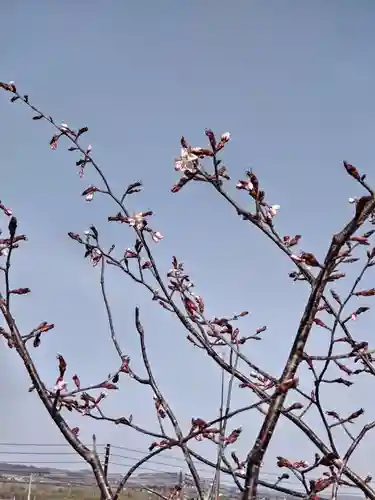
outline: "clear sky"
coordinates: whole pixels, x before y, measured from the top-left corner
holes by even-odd
[[[248,309],[252,314],[243,322],[243,334],[267,323],[269,329],[264,341],[247,347],[248,354],[278,377],[300,318],[308,287],[292,284],[286,277],[292,266],[260,233],[240,221],[212,190],[199,185],[173,196],[169,189],[178,177],[173,169],[173,159],[179,152],[179,138],[182,133],[194,144],[204,144],[204,127],[233,134],[223,156],[234,180],[241,178],[246,168],[253,167],[259,175],[271,202],[282,205],[278,219],[281,234],[304,234],[303,248],[322,256],[332,233],[342,227],[352,212],[346,198],[357,193],[341,167],[341,159],[348,159],[371,176],[374,156],[375,4],[370,0],[341,0],[305,2],[294,0],[216,2],[188,1],[47,1],[25,2],[18,0],[1,5],[1,79],[15,80],[20,91],[60,122],[65,121],[74,128],[87,125],[94,155],[118,190],[134,180],[143,179],[146,191],[132,202],[134,208],[155,210],[152,225],[166,236],[155,250],[161,269],[167,270],[173,254],[183,260],[211,314],[220,316]],[[98,270],[83,261],[81,248],[67,238],[67,231],[82,231],[92,223],[103,229],[109,245],[115,240],[120,250],[132,245],[133,235],[122,227],[107,227],[106,220],[116,209],[98,196],[92,204],[86,204],[79,194],[95,178],[89,174],[83,181],[78,178],[74,155],[61,146],[54,152],[47,146],[52,133],[46,123],[32,122],[25,106],[7,103],[7,95],[1,95],[0,141],[2,182],[0,198],[13,209],[30,240],[14,261],[12,284],[31,287],[33,295],[17,299],[16,313],[25,334],[44,319],[55,323],[57,328],[46,336],[34,357],[47,384],[53,384],[56,373],[56,352],[65,355],[71,375],[78,372],[84,384],[99,380],[118,367],[100,295]],[[140,306],[155,374],[187,431],[191,416],[213,417],[218,408],[219,374],[209,359],[186,343],[184,330],[124,276],[112,272],[108,281],[121,344],[141,370],[133,313],[135,305]],[[0,348],[1,398],[0,442],[56,444],[63,441],[36,396],[27,392],[28,380],[15,352]],[[124,379],[120,391],[106,400],[106,411],[116,416],[133,414],[136,423],[156,428],[150,392]],[[81,438],[88,443],[95,431],[99,442],[146,450],[150,440],[132,432],[73,416],[68,421],[81,428]],[[311,460],[312,451],[302,434],[283,420],[267,455],[265,471],[276,472],[275,455]],[[325,404],[346,414],[365,404],[373,412],[375,404],[363,400],[372,386],[363,381],[348,389],[341,386],[325,394]],[[244,436],[235,448],[243,457],[259,428],[260,418],[255,412],[233,422],[244,426]],[[368,474],[367,454],[375,451],[374,441],[369,439],[354,456],[357,471]],[[312,349],[324,348],[324,330],[315,330]],[[234,400],[237,406],[251,400],[250,393],[237,390]],[[368,338],[365,319],[355,328],[358,339]],[[5,461],[21,459],[2,447]],[[312,389],[308,376],[300,380],[305,391]],[[336,436],[343,446],[348,443],[339,431]],[[198,446],[212,456],[212,448],[203,444]]]

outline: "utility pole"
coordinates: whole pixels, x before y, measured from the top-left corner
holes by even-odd
[[[31,495],[32,479],[32,474],[30,474],[29,478],[29,482],[28,491],[27,500],[31,500]]]
[[[111,445],[108,443],[106,446],[105,450],[105,454],[103,470],[105,479],[107,482],[108,471],[110,455],[110,449]],[[100,499],[103,500],[103,497]]]

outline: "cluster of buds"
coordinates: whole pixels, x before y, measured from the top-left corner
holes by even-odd
[[[137,212],[131,216],[124,216],[119,212],[116,216],[112,216],[108,217],[108,221],[112,221],[124,223],[134,228],[138,231],[145,231],[150,233],[153,240],[156,243],[160,242],[163,238],[163,235],[158,231],[154,231],[147,227],[148,223],[147,217],[153,216],[153,211]]]
[[[204,310],[204,303],[202,298],[193,294],[191,294],[191,298],[184,296],[182,299],[185,309],[189,316],[194,317],[194,316],[203,314]],[[174,283],[172,281],[171,286],[171,290],[173,286],[174,288]]]
[[[89,244],[89,237],[94,235],[90,231],[85,231],[86,239],[86,243],[78,233],[69,232],[68,235],[70,238],[85,246],[85,251],[84,258],[89,257],[91,265],[95,268],[103,258],[103,252],[96,246]],[[94,226],[91,226],[91,230],[96,234],[94,236],[97,238],[97,231]]]
[[[181,280],[185,280],[189,277],[187,276],[184,270],[184,266],[183,262],[179,262],[175,256],[174,256],[172,260],[172,268],[168,271],[167,276],[169,278],[174,278],[181,281]]]
[[[200,418],[192,418],[191,423],[191,428],[189,434],[194,436],[196,440],[201,441],[204,439],[208,439],[212,441],[217,442],[215,438],[220,433],[220,429],[213,427],[209,427],[208,423],[204,420]],[[241,427],[232,430],[227,436],[219,436],[219,442],[222,442],[226,446],[235,443],[238,439],[242,431]]]
[[[204,419],[200,418],[191,418],[191,428],[189,434],[194,436],[197,441],[201,441],[204,439],[214,440],[215,435],[219,434],[220,430],[215,427],[209,427],[208,423]]]
[[[64,408],[71,412],[71,411],[75,410],[82,415],[88,415],[92,411],[98,408],[100,403],[106,396],[105,392],[101,392],[98,397],[94,397],[86,392],[82,392],[79,398],[64,394],[59,394],[59,399],[57,405],[57,409],[60,410]],[[55,394],[51,396],[55,399]]]
[[[225,147],[224,146],[229,142],[231,136],[232,135],[228,132],[221,134],[219,141],[217,141],[217,139],[212,129],[207,128],[205,131],[205,135],[208,137],[210,145],[212,149],[212,153],[215,154]]]
[[[204,303],[202,298],[192,293],[191,290],[194,286],[190,279],[189,275],[185,272],[183,263],[178,261],[175,255],[172,260],[172,268],[168,271],[167,276],[169,280],[168,288],[172,293],[176,292],[180,294],[183,303],[187,312],[190,316],[194,316],[198,311],[201,315],[204,311]]]
[[[361,408],[360,409],[356,411],[351,413],[348,417],[344,418],[341,418],[339,414],[335,411],[326,411],[325,413],[329,416],[333,418],[338,421],[353,423],[353,420],[357,419],[359,417],[364,414],[364,410],[365,409]]]
[[[165,410],[163,406],[163,402],[160,398],[155,395],[153,396],[156,411],[159,417],[162,419],[166,418],[166,414]]]
[[[97,408],[102,400],[104,400],[107,396],[105,392],[100,392],[100,394],[96,397],[94,397],[86,392],[83,392],[80,396],[81,401],[83,402],[79,407],[79,411],[85,414],[87,414],[91,411]]]
[[[250,196],[257,202],[259,206],[263,208],[263,212],[259,211],[258,215],[263,216],[265,222],[271,225],[273,219],[277,214],[281,206],[276,204],[270,205],[265,202],[265,191],[260,188],[260,184],[257,176],[252,170],[248,170],[246,173],[247,178],[244,180],[239,180],[235,187],[239,190],[243,190],[247,191]]]
[[[238,320],[240,318],[248,315],[248,311],[244,311],[239,314],[231,318],[227,318],[223,317],[219,318],[215,318],[208,322],[208,329],[207,334],[210,336],[220,338],[224,335],[229,333],[231,343],[237,344],[243,344],[251,338],[256,338],[257,335],[266,330],[265,326],[257,330],[255,336],[243,337],[239,337],[240,332],[239,328],[234,328],[230,321]]]
[[[85,416],[98,407],[101,401],[106,397],[106,393],[102,392],[96,397],[93,396],[81,388],[81,383],[77,374],[73,375],[72,380],[76,389],[69,391],[68,388],[68,383],[65,379],[67,364],[62,355],[57,355],[59,373],[54,387],[52,391],[49,391],[50,398],[54,400],[58,410],[65,408],[70,411],[75,410]],[[118,386],[108,380],[105,380],[104,382],[91,386],[90,389],[98,389],[117,390]],[[30,391],[34,389],[33,386]]]
[[[86,165],[91,161],[90,155],[92,150],[92,146],[90,145],[89,144],[85,151],[82,158],[80,160],[76,161],[76,166],[79,167],[79,178],[83,178]],[[74,151],[78,149],[78,148],[73,146],[68,148],[69,151]]]
[[[67,136],[75,141],[77,141],[80,136],[84,133],[88,131],[88,127],[83,127],[76,131],[71,128],[65,123],[60,123],[62,124],[58,127],[59,133],[53,135],[51,139],[49,144],[51,149],[55,150],[57,147],[59,139],[63,136]],[[39,120],[43,118],[43,115],[38,115],[32,118],[35,120]],[[75,148],[69,148],[70,151],[77,149]],[[88,152],[88,154],[91,150],[91,147]],[[76,162],[80,164],[80,162]]]
[[[27,237],[24,235],[17,235],[12,238],[0,238],[0,256],[4,257],[8,257],[10,247],[14,248],[18,248],[18,242],[23,241],[27,241]]]
[[[127,248],[124,253],[124,259],[126,266],[128,263],[128,259],[139,259],[141,251],[142,251],[143,247],[143,243],[138,239],[137,238],[135,243],[134,248]]]
[[[214,175],[207,175],[201,168],[199,161],[207,157],[213,157],[217,168],[219,163],[218,163],[215,155],[223,148],[230,138],[230,133],[226,133],[222,134],[218,142],[212,129],[206,129],[205,133],[209,140],[210,148],[196,147],[189,145],[183,136],[180,141],[181,147],[180,156],[174,160],[174,166],[175,170],[183,174],[178,183],[174,185],[171,190],[174,193],[180,191],[183,186],[191,180],[200,181],[217,180],[217,176],[227,179],[229,179],[225,166],[218,168]]]
[[[260,189],[259,181],[257,177],[251,169],[245,172],[247,177],[245,180],[239,180],[235,187],[239,190],[244,190],[248,192],[251,197],[255,200],[259,202],[263,202],[265,197],[265,192]]]

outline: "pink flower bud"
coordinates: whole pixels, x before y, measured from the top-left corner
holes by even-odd
[[[10,294],[21,295],[22,295],[30,293],[31,290],[28,288],[17,288],[19,289],[14,289],[9,292]]]
[[[118,387],[114,384],[110,382],[105,382],[101,384],[100,387],[110,390],[118,390]]]
[[[135,258],[137,257],[137,253],[133,251],[129,248],[127,248],[124,253],[124,259]]]
[[[157,243],[163,239],[163,235],[160,232],[156,231],[157,232],[152,232],[152,237],[153,241]]]
[[[96,248],[94,248],[91,253],[90,258],[91,263],[93,266],[95,268],[100,261],[102,257],[102,253],[100,249]]]
[[[72,378],[73,381],[77,388],[78,389],[80,389],[80,380],[78,376],[76,375],[75,374]]]
[[[3,211],[5,215],[10,216],[12,216],[12,211],[4,206],[0,201],[0,210],[2,210]]]

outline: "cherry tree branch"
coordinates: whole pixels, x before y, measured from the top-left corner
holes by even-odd
[[[125,204],[127,198],[140,190],[141,182],[132,183],[120,197],[114,193],[103,172],[91,155],[91,147],[81,147],[81,137],[88,131],[87,126],[75,131],[65,124],[59,125],[29,102],[29,98],[18,93],[14,85],[1,83],[0,87],[12,93],[12,102],[23,102],[36,113],[34,120],[44,119],[56,129],[49,146],[54,150],[63,138],[73,145],[68,149],[82,155],[76,163],[83,175],[85,169],[92,166],[104,186],[90,186],[81,194],[89,201],[95,196],[108,196],[120,212],[107,218],[109,222],[129,226],[134,231],[135,245],[126,250],[122,258],[116,256],[114,244],[108,251],[100,244],[98,231],[93,225],[84,236],[72,232],[68,235],[85,248],[85,255],[94,267],[100,263],[100,285],[112,341],[122,364],[105,381],[82,388],[77,376],[72,377],[77,389],[68,391],[64,377],[67,362],[59,355],[59,376],[54,390],[49,390],[30,377],[38,395],[41,389],[55,422],[63,433],[64,425],[56,419],[64,408],[73,409],[88,417],[126,426],[161,441],[150,446],[158,448],[129,470],[115,494],[110,491],[94,450],[84,457],[93,469],[104,499],[116,499],[128,479],[138,468],[155,454],[174,447],[181,449],[201,499],[200,478],[191,457],[210,464],[214,469],[219,484],[219,471],[230,474],[242,494],[243,500],[256,497],[258,485],[265,485],[278,491],[291,492],[279,485],[285,474],[272,484],[262,481],[260,475],[263,459],[281,416],[295,424],[322,454],[310,467],[303,461],[294,462],[278,456],[278,466],[287,468],[301,484],[310,497],[332,485],[335,496],[339,486],[349,484],[357,487],[371,499],[375,499],[375,493],[368,483],[348,467],[349,460],[364,435],[374,427],[370,422],[355,439],[345,425],[359,417],[364,411],[353,412],[345,419],[323,408],[320,395],[322,389],[338,383],[348,387],[353,383],[343,378],[326,379],[328,367],[332,364],[348,375],[363,373],[375,375],[372,353],[367,343],[355,341],[347,323],[369,309],[362,306],[343,319],[343,312],[352,297],[375,296],[375,289],[356,291],[365,271],[374,264],[375,250],[369,251],[366,264],[345,300],[341,301],[337,293],[331,290],[332,299],[327,297],[327,285],[345,277],[338,267],[355,262],[354,250],[368,243],[372,231],[359,237],[356,233],[368,219],[374,220],[375,201],[372,189],[353,166],[344,162],[345,171],[370,194],[355,200],[355,215],[341,231],[334,235],[326,256],[321,263],[311,252],[292,253],[291,249],[299,243],[301,235],[281,237],[275,229],[274,219],[279,207],[268,203],[257,176],[252,172],[247,172],[247,179],[239,182],[237,188],[248,193],[254,202],[254,211],[244,210],[223,188],[230,179],[226,168],[222,166],[219,155],[229,140],[229,134],[223,134],[218,142],[212,131],[205,131],[210,143],[209,148],[194,148],[181,138],[181,157],[176,160],[175,167],[183,176],[171,190],[176,193],[192,181],[212,186],[243,220],[255,226],[273,242],[291,261],[297,270],[289,275],[292,280],[308,282],[311,289],[294,341],[280,377],[267,373],[239,348],[246,343],[258,340],[265,327],[258,329],[254,335],[241,336],[236,324],[247,312],[225,317],[207,318],[204,299],[195,293],[190,278],[181,262],[174,256],[171,269],[165,280],[153,256],[151,240],[156,243],[162,239],[162,234],[150,228],[151,211],[131,214]],[[192,428],[185,434],[155,380],[147,354],[144,334],[137,307],[135,321],[147,378],[143,378],[134,372],[129,357],[122,351],[105,285],[105,270],[109,264],[151,293],[152,300],[177,318],[186,330],[189,342],[207,354],[217,367],[229,375],[226,408],[222,399],[220,418],[208,422],[201,418],[192,419]],[[96,389],[115,390],[122,374],[153,390],[157,419],[162,432],[156,434],[133,423],[131,416],[115,418],[105,415],[100,405],[106,394],[95,397],[90,392]],[[30,333],[17,337],[10,311],[11,295],[25,295],[29,289],[11,289],[9,281],[10,256],[21,240],[9,226],[10,237],[2,242],[7,253],[4,271],[5,277],[5,298],[0,302],[9,331],[2,329],[0,333],[20,355],[28,371],[32,363],[26,343],[32,341],[34,347],[39,346],[41,336],[54,326],[44,322]],[[224,451],[240,437],[241,429],[235,429],[226,436],[227,422],[235,415],[255,408],[264,415],[262,426],[245,460],[240,463],[246,474],[232,468]],[[329,331],[327,354],[322,355],[308,355],[305,348],[314,325]],[[235,379],[243,389],[249,389],[260,401],[237,410],[230,410],[232,393]],[[218,452],[216,464],[196,454],[187,444],[192,439],[207,439],[217,444]],[[305,422],[304,417],[311,407],[317,409],[328,437],[329,445]],[[298,369],[303,361],[308,364],[314,379],[314,389],[310,396],[299,388]],[[333,431],[333,427],[342,427],[352,440],[351,446],[341,459]],[[327,467],[326,478],[311,479],[306,475],[314,473],[318,466]],[[349,344],[351,351],[341,354],[333,353],[337,342]],[[165,415],[172,424],[176,437],[167,436],[163,422]],[[320,311],[333,316],[333,325],[329,326],[316,316]],[[303,400],[307,407],[297,401],[285,407],[286,396],[292,393]],[[341,362],[346,359],[361,363],[362,368],[352,371]],[[210,174],[201,163],[206,157],[212,160],[213,170]],[[229,362],[220,355],[220,349],[229,351]],[[322,371],[317,372],[314,362],[323,361]],[[343,339],[335,338],[338,327],[344,332]],[[253,371],[250,376],[244,375],[241,365]],[[330,425],[327,416],[337,419]],[[5,207],[0,204],[0,208],[9,216]],[[238,478],[245,479],[244,488]],[[72,436],[79,442],[76,431]],[[342,474],[350,481],[341,480]]]

